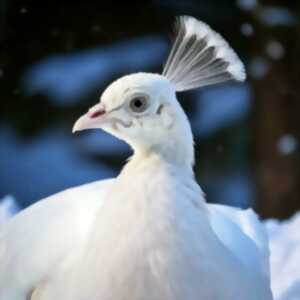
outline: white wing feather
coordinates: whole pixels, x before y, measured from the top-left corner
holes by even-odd
[[[27,300],[30,293],[48,278],[50,278],[59,266],[73,258],[85,243],[89,235],[89,231],[94,219],[95,213],[102,204],[106,192],[111,186],[111,180],[104,180],[74,188],[69,189],[40,201],[20,213],[6,223],[2,225],[0,232],[0,300]]]
[[[163,75],[171,81],[175,86],[177,91],[182,91],[223,82],[229,80],[235,80],[242,81],[246,78],[244,66],[234,51],[220,34],[211,29],[208,25],[192,17],[187,16],[183,16],[178,18],[178,33],[163,71]]]
[[[269,259],[270,255],[268,238],[264,227],[256,215],[251,209],[245,210],[223,205],[213,204],[208,204],[211,215],[211,223],[214,230],[220,240],[243,262],[246,267],[260,272],[267,281],[270,281],[270,270]]]

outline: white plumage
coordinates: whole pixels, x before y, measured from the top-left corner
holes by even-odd
[[[102,95],[101,100],[75,123],[74,131],[92,128],[101,128],[126,141],[134,149],[134,154],[117,178],[98,182],[68,190],[41,201],[22,212],[0,229],[0,300],[48,300],[52,299],[77,300],[183,300],[231,300],[235,299],[252,300],[272,300],[270,287],[268,243],[263,228],[252,211],[244,211],[220,205],[210,205],[206,203],[202,192],[194,178],[192,167],[194,161],[193,138],[189,122],[176,97],[175,91],[184,90],[231,79],[244,80],[244,69],[242,63],[221,36],[212,31],[208,26],[190,17],[182,17],[179,33],[166,65],[163,75],[142,73],[125,76],[111,84]]]

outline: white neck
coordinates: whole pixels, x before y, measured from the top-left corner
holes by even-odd
[[[133,156],[120,173],[118,182],[122,185],[133,187],[139,191],[141,187],[148,187],[142,191],[143,194],[150,191],[151,196],[157,193],[162,197],[165,196],[169,200],[176,202],[176,198],[183,199],[187,199],[187,201],[192,202],[206,215],[205,197],[200,187],[195,179],[191,164],[186,160],[178,161],[178,163],[169,160],[170,156],[166,158],[161,152],[152,151],[146,154],[141,152],[133,154]],[[168,186],[176,187],[176,192],[173,188],[169,191]],[[144,197],[138,197],[138,203]],[[158,187],[161,185],[165,187]],[[148,202],[149,198],[145,200]]]
[[[170,153],[159,152],[155,151],[147,151],[149,152],[140,151],[136,152],[136,150],[134,154],[124,168],[123,171],[128,172],[148,171],[152,172],[150,169],[157,166],[161,166],[161,168],[167,168],[170,170],[180,172],[183,176],[183,174],[190,179],[194,179],[194,175],[193,171],[192,166],[187,160],[183,159],[183,157],[169,155]]]
[[[176,105],[173,106],[174,112],[173,116],[173,121],[166,135],[162,140],[162,142],[157,144],[153,143],[154,144],[141,145],[137,143],[130,143],[135,153],[131,159],[132,162],[141,162],[149,158],[157,157],[163,162],[179,167],[182,171],[186,170],[193,175],[194,153],[194,145],[193,136],[189,122],[183,110],[176,99]]]

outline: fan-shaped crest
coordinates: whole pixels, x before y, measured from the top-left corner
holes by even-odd
[[[183,16],[178,18],[177,27],[177,36],[171,50],[163,71],[163,75],[171,81],[175,86],[177,91],[182,91],[222,82],[229,80],[235,80],[242,81],[246,78],[244,66],[234,51],[224,39],[221,35],[217,33],[206,24],[192,17],[187,16]]]

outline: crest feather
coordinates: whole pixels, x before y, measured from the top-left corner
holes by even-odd
[[[166,63],[162,74],[174,84],[177,91],[183,91],[231,80],[243,81],[246,77],[244,65],[233,50],[220,34],[211,29],[208,25],[192,17],[187,16],[183,16],[178,18],[177,27],[177,35]]]

